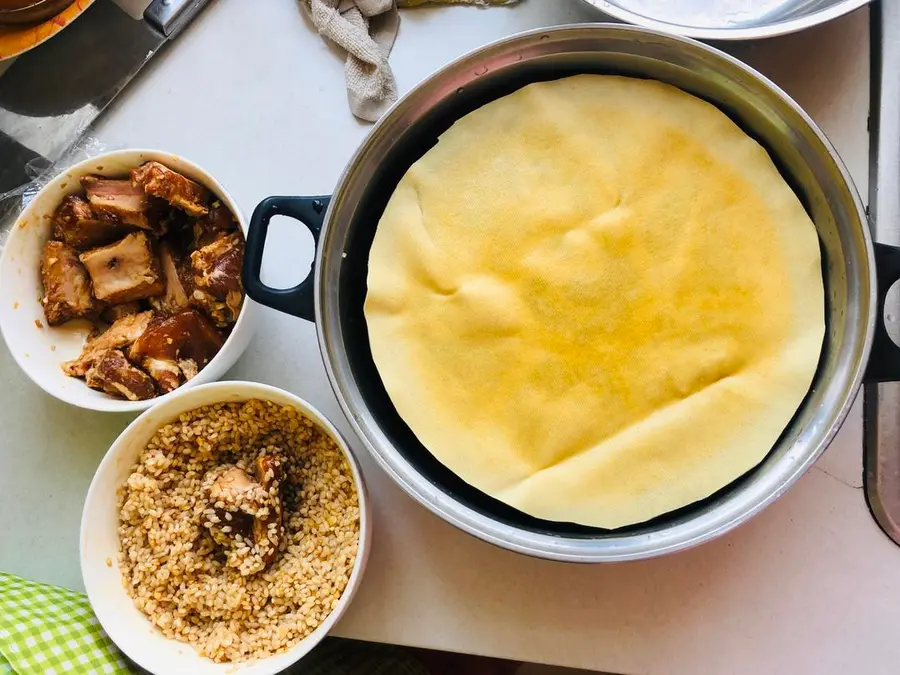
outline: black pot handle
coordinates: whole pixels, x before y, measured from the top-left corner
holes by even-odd
[[[887,293],[893,284],[900,279],[900,248],[883,244],[875,243],[874,247],[878,293],[877,311],[874,336],[871,353],[864,377],[866,383],[874,383],[900,380],[900,349],[889,336],[885,324],[884,313]]]
[[[247,236],[243,268],[243,283],[249,297],[259,303],[277,310],[314,322],[314,261],[307,277],[295,287],[287,289],[275,289],[261,282],[261,266],[270,219],[276,215],[289,216],[308,227],[317,245],[324,220],[326,210],[331,196],[305,197],[272,196],[259,203],[252,215]]]

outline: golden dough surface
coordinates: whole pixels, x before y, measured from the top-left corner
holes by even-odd
[[[530,85],[460,119],[401,179],[381,218],[370,253],[365,314],[375,364],[395,408],[426,448],[463,480],[492,496],[535,517],[607,528],[638,523],[705,498],[758,464],[773,446],[808,391],[817,366],[824,333],[824,293],[816,228],[762,147],[713,106],[674,87],[654,81],[599,75],[582,75]]]

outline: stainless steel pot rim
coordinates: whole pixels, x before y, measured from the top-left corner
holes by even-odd
[[[643,559],[690,548],[719,536],[748,520],[778,498],[802,476],[828,446],[841,427],[852,406],[862,382],[872,343],[876,317],[874,310],[868,315],[860,360],[852,371],[851,383],[826,432],[822,434],[812,451],[792,451],[781,461],[779,471],[758,482],[752,491],[741,492],[726,507],[704,516],[702,524],[693,519],[670,526],[663,532],[616,535],[615,530],[603,537],[581,537],[539,533],[495,520],[455,500],[420,474],[414,466],[397,452],[385,453],[380,446],[389,447],[392,443],[376,424],[366,425],[361,418],[371,414],[365,408],[351,404],[351,382],[334,367],[341,359],[338,340],[332,338],[326,316],[322,273],[336,199],[328,206],[317,248],[314,299],[318,339],[328,377],[340,406],[374,459],[408,494],[435,514],[467,533],[497,546],[536,557],[569,562],[610,562]],[[739,69],[745,75],[762,82],[800,117],[826,149],[848,188],[861,223],[866,223],[865,211],[849,172],[829,140],[800,106],[770,80],[739,60],[711,46],[664,31],[610,23],[565,25],[529,31],[496,41],[467,53],[425,79],[396,103],[375,126],[348,163],[335,188],[335,198],[343,192],[356,165],[374,143],[380,129],[389,123],[390,117],[420,90],[471,60],[521,44],[565,38],[580,32],[607,31],[636,39],[644,37],[679,42]],[[877,307],[873,242],[869,230],[863,226],[868,275],[871,280],[868,300],[871,307]]]
[[[677,24],[658,20],[622,7],[607,0],[581,0],[611,17],[641,27],[701,40],[719,40],[734,41],[770,38],[797,32],[838,18],[869,4],[872,0],[842,0],[833,5],[799,17],[753,26],[730,28],[711,28]]]

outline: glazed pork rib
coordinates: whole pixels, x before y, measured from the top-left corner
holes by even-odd
[[[265,567],[273,562],[281,544],[284,532],[282,507],[282,488],[284,477],[283,461],[280,456],[268,454],[256,458],[255,465],[257,478],[262,487],[268,492],[271,501],[268,513],[265,517],[255,517],[253,523],[253,539]]]
[[[193,219],[190,228],[181,234],[182,247],[192,250],[200,249],[211,244],[223,235],[234,232],[238,229],[238,224],[230,210],[221,201],[217,200],[210,205],[208,214],[204,217]]]
[[[165,201],[154,198],[127,179],[110,179],[89,175],[81,178],[81,183],[86,192],[88,202],[99,217],[122,223],[160,235],[164,233],[168,224],[169,208]]]
[[[157,161],[150,161],[131,171],[131,181],[133,186],[145,193],[161,199],[195,217],[207,216],[209,210],[210,194],[207,189],[179,173],[172,170]]]
[[[265,569],[275,560],[283,539],[283,502],[284,462],[281,456],[276,454],[264,454],[254,461],[255,480],[248,471],[234,465],[224,465],[209,471],[203,479],[208,505],[207,510],[215,515],[204,523],[214,541],[223,547],[230,566],[239,567],[242,575],[249,576]],[[259,557],[256,564],[246,567],[242,564],[240,556],[235,555],[236,551],[243,544],[251,544]]]
[[[51,326],[56,326],[72,319],[85,317],[95,312],[96,308],[91,292],[91,283],[86,271],[74,249],[59,241],[48,241],[44,247],[41,259],[40,271],[43,288],[41,303],[44,309],[46,319]]]
[[[199,220],[205,229],[215,232],[223,232],[227,233],[235,231],[238,225],[230,209],[219,200],[215,200],[212,204],[209,209],[207,216]]]
[[[223,338],[203,314],[192,308],[171,316],[157,316],[143,334],[129,349],[128,358],[148,372],[163,393],[172,391],[184,382],[193,378],[215,355],[223,344]]]
[[[156,310],[170,314],[175,314],[188,308],[190,304],[191,275],[189,261],[186,256],[179,256],[173,246],[164,241],[160,246],[160,258],[161,266],[165,280],[165,290],[163,295],[150,299],[150,303]]]
[[[56,210],[53,217],[54,228],[53,237],[64,241],[67,245],[79,250],[83,250],[107,244],[126,235],[130,229],[127,225],[109,218],[101,218],[96,214],[88,201],[77,195],[70,195],[65,197]]]
[[[222,328],[235,323],[243,301],[243,290],[241,276],[244,243],[240,233],[233,233],[220,237],[210,244],[192,253],[191,258],[193,273],[193,287],[192,300],[210,316],[218,327]]]
[[[121,350],[115,349],[109,349],[102,352],[85,374],[86,384],[91,388],[103,391],[111,395],[125,398],[132,401],[153,399],[157,394],[153,381],[147,374],[130,363]]]
[[[135,232],[112,244],[85,252],[80,257],[91,278],[95,297],[99,300],[112,304],[124,303],[160,295],[165,291],[165,283],[158,259],[153,250],[150,239],[144,232]]]
[[[153,312],[148,311],[125,316],[117,320],[105,331],[90,338],[85,344],[79,357],[73,360],[61,364],[65,373],[73,377],[84,377],[86,373],[105,352],[111,349],[121,349],[132,345],[147,330],[153,317]]]

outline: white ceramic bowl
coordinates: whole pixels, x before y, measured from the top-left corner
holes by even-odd
[[[189,389],[177,389],[163,401],[138,417],[122,432],[106,454],[91,483],[83,510],[80,538],[80,560],[83,580],[91,605],[101,624],[116,645],[137,664],[157,675],[268,675],[280,672],[304,656],[325,637],[347,609],[360,583],[369,552],[371,535],[371,515],[362,475],[356,459],[336,428],[313,406],[292,394],[270,386],[247,382],[219,382]],[[125,482],[140,454],[157,429],[174,420],[183,412],[217,402],[243,401],[254,398],[292,406],[312,420],[335,441],[346,457],[352,472],[359,499],[360,515],[360,537],[357,557],[347,586],[336,607],[318,628],[287,652],[261,660],[238,663],[216,663],[201,656],[189,645],[163,636],[136,607],[124,590],[117,560],[118,549],[116,491]]]
[[[149,160],[156,160],[204,185],[230,208],[246,236],[247,222],[236,202],[216,179],[195,164],[176,155],[156,150],[120,150],[101,155],[82,162],[63,172],[42,189],[23,212],[10,232],[0,260],[0,330],[13,357],[25,373],[39,386],[52,396],[76,406],[99,411],[128,412],[144,410],[167,399],[172,393],[145,401],[126,401],[89,388],[83,380],[66,376],[59,367],[62,362],[76,358],[91,328],[87,321],[74,321],[59,327],[48,327],[39,299],[42,291],[39,269],[41,251],[52,230],[51,216],[63,197],[80,190],[79,178],[89,173],[114,177],[126,175],[129,170]],[[176,391],[216,380],[232,366],[247,346],[257,323],[256,317],[260,307],[247,296],[233,330],[221,349],[199,374]]]

